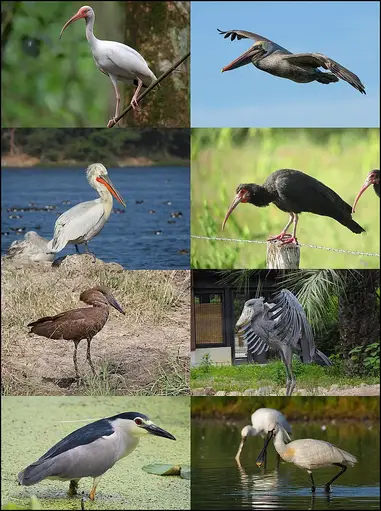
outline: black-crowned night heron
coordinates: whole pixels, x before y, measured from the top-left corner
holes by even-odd
[[[245,426],[241,431],[241,441],[235,458],[238,464],[240,461],[240,456],[247,438],[249,436],[260,436],[265,439],[264,445],[266,445],[266,438],[269,426],[275,422],[280,423],[284,429],[286,435],[286,440],[291,440],[289,436],[291,433],[291,427],[284,415],[277,410],[269,408],[260,408],[253,413],[251,417],[252,425]],[[266,450],[264,452],[263,459],[265,467],[267,459]],[[279,468],[280,456],[278,455],[277,467]]]
[[[257,466],[261,466],[264,462],[264,457],[267,446],[271,439],[274,438],[274,447],[283,460],[293,463],[300,468],[305,469],[309,473],[312,485],[311,490],[315,492],[315,483],[312,474],[312,470],[332,466],[338,466],[342,470],[338,473],[324,485],[325,491],[330,492],[332,483],[346,471],[348,465],[353,466],[357,461],[356,457],[328,442],[320,440],[310,439],[301,439],[285,444],[284,439],[286,433],[283,427],[279,423],[275,422],[269,425],[265,444],[256,461]]]
[[[85,477],[93,477],[93,484],[90,494],[90,499],[94,500],[97,486],[102,475],[108,470],[120,459],[130,454],[137,446],[141,437],[148,434],[176,440],[172,434],[157,426],[144,414],[137,412],[126,412],[107,418],[101,419],[74,431],[51,448],[41,458],[24,469],[18,476],[19,484],[29,486],[37,483],[45,479],[56,479],[70,482],[69,495],[75,495],[79,479]]]

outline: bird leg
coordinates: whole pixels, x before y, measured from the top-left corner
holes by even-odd
[[[116,96],[116,103],[115,116],[111,119],[108,121],[107,128],[110,128],[114,126],[117,122],[116,120],[119,114],[120,99],[120,95],[119,90],[116,79],[110,75],[109,76],[111,81],[113,85]]]
[[[78,480],[70,480],[69,490],[68,493],[69,497],[73,497],[73,496],[77,495],[78,484]]]
[[[275,236],[271,236],[266,240],[269,241],[280,240],[282,241],[287,238],[289,238],[292,236],[286,232],[294,219],[293,213],[291,213],[289,218],[289,222],[287,224],[284,228],[279,235]]]
[[[279,470],[280,464],[280,460],[281,458],[279,454],[277,452],[277,470]]]
[[[312,485],[311,490],[314,493],[316,489],[316,487],[314,481],[313,476],[311,471],[308,471],[308,473],[309,473]]]
[[[93,486],[92,488],[89,496],[90,500],[94,501],[95,499],[95,497],[96,489],[100,479],[100,477],[95,477],[93,480]]]
[[[87,252],[88,254],[93,256],[93,261],[95,264],[96,260],[96,257],[94,253],[89,250],[87,242],[84,242],[86,254]]]
[[[286,396],[291,396],[296,384],[296,381],[294,376],[292,372],[292,350],[288,347],[286,354],[282,351],[280,351],[280,354],[286,369]]]
[[[264,459],[263,457],[264,462],[263,464],[265,471],[267,468],[267,449],[265,449],[264,454]],[[264,443],[264,447],[266,447],[266,438],[265,436]]]
[[[77,244],[75,244],[76,253],[79,254],[80,254],[80,252]]]
[[[143,85],[143,81],[138,78],[138,85],[134,94],[131,100],[131,105],[134,110],[137,109],[139,109],[139,104],[138,106],[137,98]]]
[[[73,341],[75,346],[73,357],[74,366],[76,375],[76,378],[79,379],[78,367],[77,362],[77,348],[80,341]]]
[[[339,467],[341,467],[341,471],[337,474],[329,481],[324,485],[324,488],[326,492],[330,492],[331,490],[331,484],[347,470],[347,468],[345,465],[338,463],[332,463],[335,465]]]
[[[290,238],[284,239],[282,240],[282,244],[289,244],[291,243],[298,244],[298,242],[296,236],[296,230],[298,222],[298,215],[296,214],[294,214],[293,225],[294,223],[292,236],[288,237]]]
[[[89,339],[87,339],[87,355],[86,357],[88,361],[92,371],[95,376],[96,374],[91,358],[90,349],[91,338]]]

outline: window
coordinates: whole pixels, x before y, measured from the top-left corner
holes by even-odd
[[[196,348],[205,345],[225,345],[223,331],[223,293],[205,292],[195,292],[194,297],[195,332]]]

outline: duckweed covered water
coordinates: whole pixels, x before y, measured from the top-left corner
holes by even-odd
[[[36,494],[43,509],[81,509],[81,497],[86,496],[85,508],[93,510],[102,509],[190,509],[190,481],[176,476],[159,477],[142,471],[143,466],[151,463],[190,464],[190,426],[189,411],[190,399],[186,397],[154,397],[2,397],[2,486],[1,501],[3,505],[10,501],[20,506],[27,506],[30,502],[30,496]],[[92,484],[92,478],[84,478],[79,483],[79,494],[71,499],[67,495],[69,482],[53,481],[47,480],[30,487],[18,486],[17,473],[36,460],[57,442],[73,431],[92,421],[127,411],[138,411],[148,415],[153,422],[173,434],[178,440],[174,441],[163,438],[151,436],[143,437],[135,451],[115,464],[102,478],[98,486],[95,503],[87,500]],[[91,419],[86,422],[78,422],[84,419]]]

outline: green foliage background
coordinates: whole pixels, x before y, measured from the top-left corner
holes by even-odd
[[[221,229],[222,221],[240,183],[251,182],[262,184],[269,175],[277,169],[290,168],[300,170],[318,179],[333,189],[351,205],[369,170],[379,167],[379,129],[307,129],[233,128],[205,129],[192,129],[191,157],[192,161],[192,181],[191,185],[192,203],[192,235],[266,241],[268,235],[279,233],[288,220],[288,216],[273,205],[265,208],[256,208],[249,204],[238,206],[229,219],[223,233]],[[379,199],[371,189],[360,201],[354,219],[368,231],[361,235],[356,235],[332,219],[307,213],[301,215],[298,227],[299,242],[347,250],[375,253],[379,253]],[[266,245],[192,239],[191,268],[265,268]],[[300,268],[379,268],[379,258],[337,253],[302,247]]]

